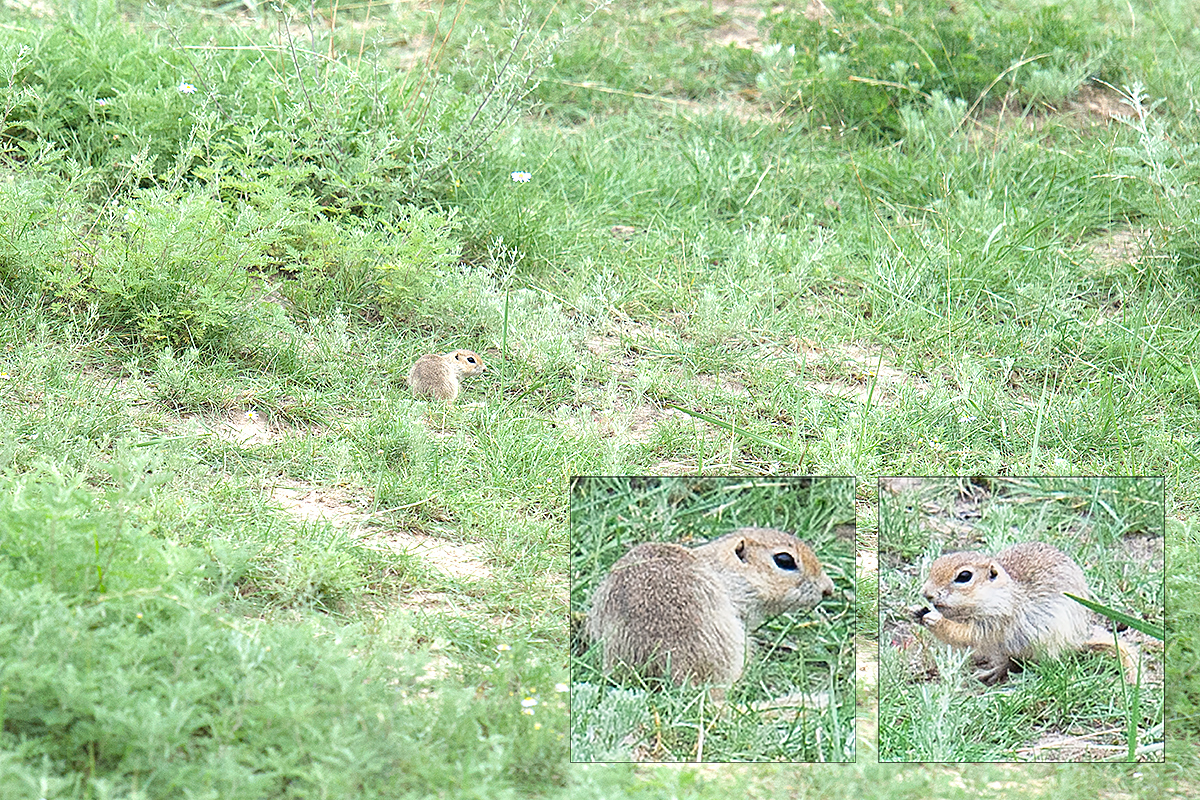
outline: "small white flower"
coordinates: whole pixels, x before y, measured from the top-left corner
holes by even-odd
[[[555,691],[559,693],[567,692],[569,688],[568,684],[560,682],[555,684]]]
[[[524,183],[530,181],[532,176],[531,173],[523,171],[515,171],[511,173],[511,179],[515,182]]]
[[[245,413],[245,417],[248,421],[253,422],[257,421],[259,415],[253,410],[249,410]]]
[[[94,103],[99,107],[103,107],[109,105],[109,100],[104,98],[97,98]]]
[[[178,88],[178,92],[185,94],[191,94],[196,92],[197,90],[195,86],[187,82],[181,82]]]
[[[538,705],[538,699],[531,697],[527,697],[521,701],[522,708],[532,708]]]
[[[497,650],[502,652],[512,650],[511,646],[507,644],[500,644],[496,646]]]
[[[523,714],[532,716],[535,713],[532,708],[523,708],[521,712]]]

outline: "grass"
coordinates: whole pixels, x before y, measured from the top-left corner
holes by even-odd
[[[1196,791],[1195,586],[1200,476],[1196,353],[1196,11],[1192,3],[1072,0],[1036,9],[983,0],[971,3],[839,4],[832,23],[805,19],[803,7],[674,3],[546,4],[338,5],[276,11],[250,4],[198,5],[154,15],[142,7],[90,1],[0,11],[0,603],[0,795],[57,797],[716,796],[1078,795],[1187,796]],[[857,475],[858,764],[697,771],[569,763],[568,635],[571,475]],[[891,596],[869,553],[882,525],[874,479],[900,475],[1163,475],[1167,501],[1165,765],[894,765],[877,763],[874,604]],[[436,430],[402,379],[420,353],[475,349],[490,363]],[[759,745],[755,725],[719,739],[730,758]],[[737,23],[758,41],[718,42]],[[671,753],[686,757],[688,731],[675,728]],[[661,699],[687,722],[685,696]],[[1097,577],[1126,597],[1116,575]]]

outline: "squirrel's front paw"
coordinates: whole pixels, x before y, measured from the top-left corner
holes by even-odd
[[[925,606],[915,606],[910,608],[913,620],[927,626],[936,624],[943,619],[942,614],[935,609],[931,609]]]

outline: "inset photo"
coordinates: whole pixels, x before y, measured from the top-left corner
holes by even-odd
[[[889,762],[1164,761],[1164,480],[1160,477],[894,477],[879,481],[880,672],[879,677],[879,758]]]
[[[855,484],[853,477],[666,477],[610,476],[571,479],[571,757],[574,762],[842,762],[854,760]]]

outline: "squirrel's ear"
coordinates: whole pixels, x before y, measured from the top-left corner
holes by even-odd
[[[737,542],[734,549],[735,554],[741,561],[745,562],[746,558],[745,551],[746,547],[744,538],[740,538]]]
[[[998,565],[993,561],[989,566],[989,580],[994,580],[998,577],[999,571]]]

